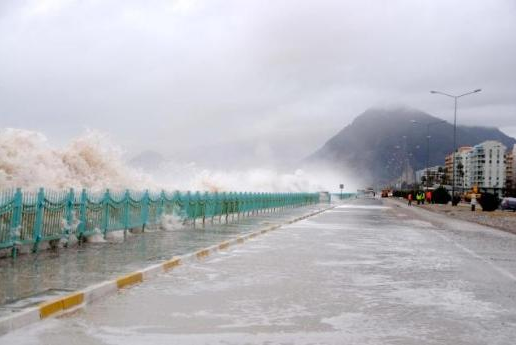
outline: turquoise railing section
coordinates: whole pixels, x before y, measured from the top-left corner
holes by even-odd
[[[212,193],[171,192],[162,191],[158,193],[129,191],[93,193],[84,190],[76,193],[72,188],[68,191],[50,191],[42,188],[35,192],[24,192],[20,189],[0,192],[0,249],[12,248],[15,253],[17,245],[32,245],[35,252],[40,242],[67,239],[73,234],[79,239],[97,233],[105,234],[111,231],[158,225],[163,215],[171,214],[192,220],[208,218],[238,214],[247,214],[284,207],[291,207],[319,203],[319,193],[238,193],[234,192]]]

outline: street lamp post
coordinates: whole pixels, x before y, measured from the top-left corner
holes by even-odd
[[[456,148],[456,124],[457,106],[457,102],[458,98],[475,93],[479,92],[482,90],[480,89],[476,89],[476,90],[466,93],[459,95],[453,95],[446,93],[432,90],[430,93],[435,94],[440,94],[449,97],[454,98],[454,131],[453,136],[454,140],[452,158],[453,173],[452,180],[452,207],[454,203],[455,193],[455,180],[456,170],[455,166]]]

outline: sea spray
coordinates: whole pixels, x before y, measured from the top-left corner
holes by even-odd
[[[174,214],[165,214],[161,216],[160,224],[160,228],[167,231],[171,231],[180,229],[184,227],[185,223],[185,222],[184,218]]]
[[[95,228],[94,233],[86,237],[87,241],[87,242],[94,243],[103,243],[107,242],[105,239],[103,234],[101,230],[97,228]]]
[[[123,242],[126,236],[126,232],[125,234],[124,230],[114,230],[106,233],[105,240],[111,242],[116,243]]]
[[[65,247],[77,244],[78,242],[76,235],[77,230],[80,224],[80,221],[77,216],[77,213],[74,211],[72,214],[72,219],[70,222],[65,218],[61,218],[61,227],[63,231],[63,235],[60,240],[60,244]]]
[[[164,162],[155,171],[147,172],[129,165],[124,161],[122,149],[113,143],[106,134],[90,130],[73,140],[67,145],[61,148],[54,147],[42,133],[21,129],[6,128],[0,130],[0,189],[20,187],[25,191],[43,187],[47,189],[65,189],[74,188],[78,191],[84,187],[92,192],[101,192],[108,188],[113,192],[128,189],[135,191],[142,191],[146,189],[157,191],[164,189],[168,191],[181,190],[220,192],[224,191],[273,192],[311,192],[325,190],[335,190],[339,183],[345,182],[348,189],[355,188],[340,173],[320,167],[308,169],[299,169],[289,173],[263,168],[250,168],[239,170],[209,170],[193,163],[184,164],[171,161]]]
[[[54,148],[43,134],[30,130],[8,128],[0,130],[0,187],[5,188],[21,187],[25,189],[35,189],[41,187],[53,189],[82,188],[87,188],[91,190],[102,190],[108,187],[112,189],[149,189],[156,188],[155,183],[149,177],[126,165],[122,159],[122,150],[110,141],[107,135],[94,131],[88,131],[83,135],[73,140],[65,148]]]
[[[258,168],[246,168],[238,170],[212,170],[201,167],[194,163],[181,164],[173,161],[163,162],[159,168],[152,171],[152,177],[163,186],[174,182],[174,189],[184,190],[216,192],[232,191],[251,192],[301,192],[334,191],[338,189],[340,183],[346,182],[346,189],[356,189],[355,185],[341,173],[337,173],[333,169],[320,166],[316,168],[297,169],[290,173],[272,169]]]

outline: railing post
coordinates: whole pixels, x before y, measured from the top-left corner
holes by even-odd
[[[10,237],[12,246],[11,255],[13,259],[16,259],[18,251],[17,245],[20,240],[22,223],[23,196],[21,188],[17,188],[15,192],[14,199],[14,209],[11,224],[11,233]]]
[[[102,200],[103,208],[103,218],[102,225],[104,238],[106,237],[108,229],[109,223],[109,206],[110,194],[109,189],[106,189],[105,193]]]
[[[241,207],[243,199],[242,198],[242,192],[239,192],[237,196],[237,220],[240,220]]]
[[[158,221],[162,221],[161,220],[165,206],[166,199],[165,192],[163,189],[160,193],[158,205],[156,214],[157,216]]]
[[[221,220],[221,207],[219,193],[217,192],[216,191],[213,198],[214,200],[214,215],[212,218],[212,223],[214,218],[216,214],[219,218],[219,224]]]
[[[82,243],[86,229],[87,215],[87,196],[86,189],[82,189],[81,194],[80,204],[79,211],[79,215],[78,236],[79,243]]]
[[[201,195],[199,191],[197,191],[196,194],[196,211],[195,218],[202,217],[204,219],[203,204],[203,200]],[[204,221],[203,220],[203,225],[204,223]]]
[[[198,209],[200,205],[200,195],[199,191],[196,191],[193,198],[193,222],[194,228],[196,224],[196,220],[198,216]]]
[[[44,188],[40,188],[37,194],[36,207],[36,216],[34,226],[33,235],[33,239],[34,243],[32,251],[34,253],[38,251],[39,243],[41,240],[42,236],[41,234],[43,226],[44,201],[45,197]]]
[[[211,221],[213,225],[213,220],[216,213],[216,193],[214,193],[208,192],[208,195],[210,203],[210,207]]]
[[[66,211],[66,219],[67,223],[65,231],[66,238],[66,242],[65,246],[68,246],[68,244],[73,223],[73,217],[74,219],[73,213],[75,198],[74,189],[70,187],[67,198]]]
[[[223,205],[222,211],[225,215],[225,221],[227,225],[228,219],[228,201],[226,192],[223,192],[222,199],[222,207]]]
[[[174,202],[178,207],[178,214],[180,217],[184,217],[185,215],[184,206],[184,202],[183,200],[180,192],[176,190],[174,194]]]
[[[191,217],[191,205],[190,207],[191,199],[191,195],[190,191],[187,191],[187,192],[184,199],[185,202],[184,203],[185,211],[187,219],[190,219]]]
[[[245,213],[248,218],[249,216],[249,194],[248,192],[244,192],[244,203]]]
[[[142,203],[142,232],[146,231],[145,230],[145,227],[148,221],[149,201],[149,192],[150,191],[146,190],[143,197],[141,201]]]
[[[124,228],[124,239],[127,235],[127,232],[129,228],[130,223],[129,222],[129,205],[130,193],[128,189],[126,189],[124,196],[124,216],[123,214],[124,222],[123,220]]]
[[[209,204],[211,207],[211,202],[209,198],[208,192],[204,192],[203,197],[204,202],[202,212],[203,210],[203,217],[202,221],[204,227],[205,224],[205,220],[207,213],[208,206]],[[209,214],[209,211],[208,212]]]
[[[237,210],[237,194],[236,192],[232,192],[230,193],[231,199],[231,205],[232,221],[236,220],[235,219],[235,213]]]
[[[232,221],[236,220],[235,219],[235,212],[237,212],[237,194],[236,192],[232,192],[231,194],[232,200],[231,198],[231,203],[232,209],[231,207],[232,217]]]

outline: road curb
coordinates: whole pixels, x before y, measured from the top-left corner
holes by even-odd
[[[159,274],[168,272],[181,265],[189,262],[202,261],[206,258],[218,252],[224,251],[233,246],[240,245],[246,241],[261,235],[280,228],[284,225],[288,225],[324,212],[336,206],[331,206],[291,220],[240,236],[194,252],[172,258],[163,262],[149,266],[141,270],[138,270],[116,278],[89,286],[82,290],[77,291],[71,294],[48,300],[34,307],[18,312],[6,317],[0,318],[0,336],[17,329],[39,321],[49,317],[55,317],[78,309],[94,302],[100,299],[116,293],[120,290],[126,290],[143,282],[158,276]]]

